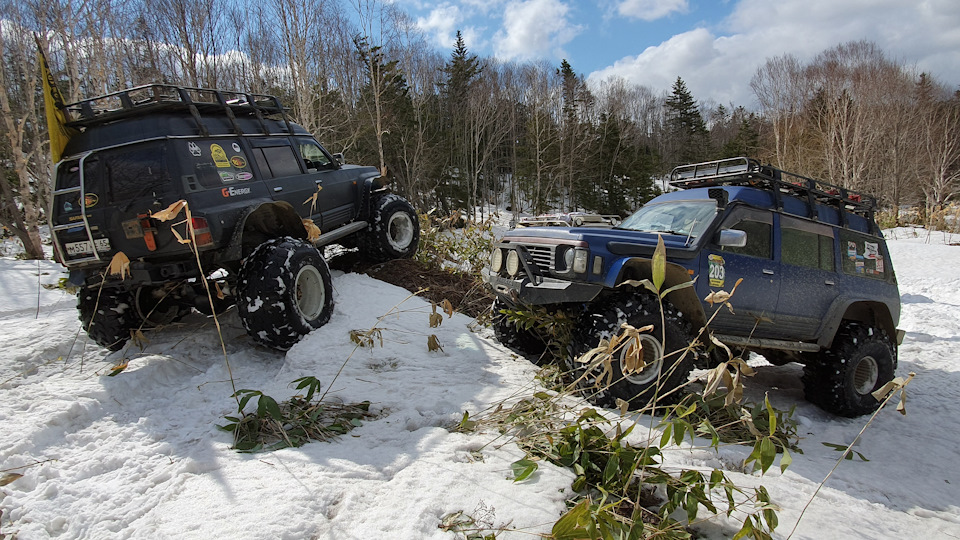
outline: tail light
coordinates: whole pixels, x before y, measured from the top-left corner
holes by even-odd
[[[206,219],[201,217],[192,217],[192,226],[194,233],[195,240],[197,248],[205,247],[213,245],[213,237]]]

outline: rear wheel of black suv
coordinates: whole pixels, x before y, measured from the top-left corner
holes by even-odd
[[[410,203],[396,194],[388,193],[373,199],[370,225],[367,230],[358,236],[358,244],[364,257],[380,262],[396,259],[413,257],[418,247],[420,231],[417,213]]]
[[[309,332],[329,322],[333,309],[332,282],[328,267],[320,252],[310,243],[290,237],[266,241],[256,248],[244,261],[240,269],[236,304],[240,318],[249,335],[257,342],[276,349],[287,350]]]
[[[133,301],[131,294],[123,289],[115,288],[85,287],[79,291],[77,306],[82,327],[93,340],[103,347],[111,351],[116,351],[122,348],[129,339],[131,330],[137,326],[139,321],[134,312]]]
[[[591,313],[585,313],[574,331],[573,340],[570,347],[572,367],[580,388],[585,397],[594,404],[606,407],[615,407],[617,398],[627,401],[631,410],[641,408],[653,402],[668,404],[678,402],[682,395],[678,388],[685,383],[695,364],[697,352],[686,349],[695,337],[688,322],[684,320],[671,304],[664,302],[662,319],[658,300],[650,295],[637,294],[618,296],[595,306]],[[597,346],[601,339],[609,340],[622,332],[622,323],[627,323],[638,329],[651,325],[653,330],[639,333],[638,337],[642,369],[625,375],[627,361],[631,354],[636,354],[636,344],[628,345],[615,352],[609,365],[595,361],[588,363],[578,361],[585,353]]]
[[[500,310],[510,310],[515,308],[498,299],[493,302],[492,313],[492,324],[495,335],[499,342],[509,348],[527,357],[537,365],[543,365],[550,362],[546,351],[547,343],[536,331],[521,328],[506,315],[502,314]]]
[[[878,409],[879,403],[871,394],[893,378],[897,363],[895,346],[888,335],[882,329],[861,323],[851,322],[842,325],[838,331],[831,348],[823,351],[818,359],[807,364],[804,369],[803,380],[806,399],[821,408],[838,416],[855,417],[870,413]]]

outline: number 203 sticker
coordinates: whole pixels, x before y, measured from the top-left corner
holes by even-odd
[[[724,287],[725,277],[724,259],[718,255],[711,255],[708,257],[709,273],[709,287]]]

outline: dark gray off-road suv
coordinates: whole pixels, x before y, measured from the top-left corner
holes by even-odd
[[[193,308],[208,313],[236,304],[245,328],[256,341],[276,349],[287,349],[307,333],[329,321],[333,306],[330,273],[318,248],[333,242],[359,247],[363,256],[378,261],[413,256],[419,244],[419,223],[415,211],[405,199],[388,192],[377,168],[342,164],[342,155],[329,153],[304,128],[290,121],[278,99],[271,96],[150,84],[64,106],[71,126],[80,133],[70,139],[56,173],[49,218],[57,259],[70,270],[70,281],[80,287],[78,306],[83,327],[96,342],[112,351],[121,348],[135,329],[174,322]],[[107,272],[108,265],[120,252],[129,263],[128,273]]]
[[[493,252],[484,279],[496,293],[494,328],[501,342],[536,359],[544,350],[546,337],[511,315],[532,304],[562,311],[575,320],[568,366],[591,387],[586,394],[599,404],[613,406],[618,398],[638,407],[684,383],[693,367],[708,367],[726,358],[700,350],[681,352],[704,328],[729,349],[759,352],[773,364],[803,363],[806,398],[832,413],[853,417],[875,410],[879,402],[870,394],[893,379],[902,332],[896,330],[901,309],[898,288],[888,249],[874,219],[875,198],[794,174],[743,157],[677,167],[671,174],[672,191],[659,196],[614,227],[534,227],[511,230]],[[623,322],[637,328],[651,326],[654,330],[638,334],[636,347],[624,347],[614,362],[600,365],[575,361],[579,356],[620,331]],[[660,238],[666,250],[665,279],[660,290],[667,291],[662,309],[656,295],[638,284],[653,277],[652,259]],[[739,281],[728,310],[717,295],[731,292]],[[592,384],[602,377],[612,385]],[[640,349],[641,360],[629,356]]]

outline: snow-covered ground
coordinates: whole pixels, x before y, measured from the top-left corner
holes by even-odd
[[[378,415],[340,439],[267,453],[243,454],[230,450],[231,436],[214,426],[235,409],[227,368],[212,320],[195,313],[174,326],[147,334],[148,344],[111,354],[88,342],[77,321],[74,296],[41,285],[54,284],[63,274],[55,263],[1,258],[0,277],[0,469],[24,475],[0,489],[0,534],[16,533],[17,538],[222,538],[451,539],[456,536],[437,527],[445,515],[461,511],[488,525],[509,528],[496,538],[530,538],[548,532],[565,508],[573,473],[543,463],[531,481],[513,483],[509,464],[524,455],[514,444],[496,440],[496,433],[456,433],[449,430],[467,410],[474,415],[503,400],[536,392],[535,367],[505,350],[486,331],[472,332],[469,317],[454,315],[437,328],[428,327],[429,304],[403,290],[358,274],[334,274],[337,306],[332,321],[283,354],[254,346],[232,311],[221,320],[236,387],[258,389],[280,400],[295,393],[289,382],[309,374],[332,386],[331,395],[346,402],[371,401]],[[907,417],[884,409],[855,448],[870,461],[844,461],[808,507],[793,538],[960,538],[960,469],[956,465],[960,436],[960,250],[938,233],[900,229],[888,232],[903,303],[899,375],[918,374],[908,387]],[[734,446],[715,451],[673,449],[666,455],[669,467],[722,467],[744,488],[763,484],[781,509],[776,537],[785,539],[840,453],[820,443],[849,444],[866,421],[834,418],[803,401],[798,365],[761,367],[747,389],[753,399],[767,393],[780,409],[796,403],[803,451],[783,475],[775,467],[763,477],[735,472],[750,450]],[[369,328],[398,304],[398,312],[380,322],[384,346],[354,351],[348,331]],[[697,526],[705,536],[720,538],[734,534],[736,524],[722,520]],[[131,367],[114,378],[105,375],[125,356]],[[427,352],[428,335],[437,334],[444,351]]]

